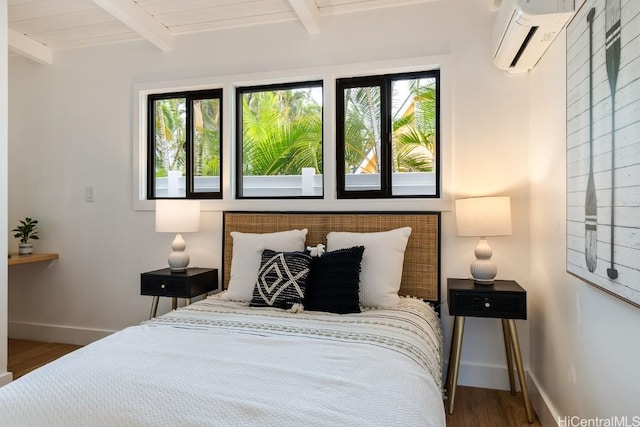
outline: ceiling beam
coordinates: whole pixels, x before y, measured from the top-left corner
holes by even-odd
[[[321,17],[317,5],[314,0],[288,0],[293,9],[309,34],[320,34],[320,25]]]
[[[165,51],[173,49],[172,35],[169,29],[154,18],[132,0],[91,0],[96,4],[129,27],[134,31],[162,50]]]
[[[19,32],[8,27],[8,47],[10,51],[17,53],[41,64],[52,64],[53,60],[53,53],[50,48]]]

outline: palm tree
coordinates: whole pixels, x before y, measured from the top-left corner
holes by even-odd
[[[402,116],[393,120],[393,172],[432,172],[436,140],[436,95],[435,88],[432,84],[422,85],[420,80],[413,80],[411,84],[411,91],[412,103]]]
[[[156,177],[167,176],[167,171],[178,170],[185,171],[186,155],[186,100],[182,98],[169,98],[155,100],[155,119]],[[201,99],[193,101],[194,172],[195,176],[216,176],[220,174],[220,136],[219,132],[220,112],[219,99]]]
[[[302,168],[310,167],[315,169],[316,173],[322,173],[322,108],[313,100],[310,89],[294,89],[257,92],[248,92],[243,95],[243,134],[242,138],[243,156],[243,175],[300,175]]]
[[[185,154],[185,139],[186,141],[185,122],[186,107],[184,98],[170,98],[155,100],[155,143],[156,177],[165,176],[169,170],[183,170],[186,161]]]
[[[345,173],[379,173],[378,162],[380,151],[380,92],[378,87],[360,87],[347,89],[344,94],[345,112]]]
[[[220,119],[220,103],[219,99],[203,99],[194,101],[193,109],[194,113],[193,123],[194,131],[194,176],[220,176]]]
[[[436,129],[435,86],[429,79],[417,79],[412,81],[405,99],[401,99],[400,86],[393,84],[394,105],[400,105],[405,108],[398,108],[397,115],[392,118],[392,163],[394,172],[433,172],[433,155],[435,151]],[[345,173],[377,173],[380,153],[380,92],[377,86],[349,88],[345,92]]]
[[[297,89],[247,92],[242,95],[242,137],[243,175],[300,175],[302,168],[309,167],[322,174],[322,106],[315,101],[309,87]],[[431,79],[414,79],[411,83],[405,100],[399,100],[405,108],[399,108],[392,120],[393,172],[433,172],[436,135],[435,85]],[[380,154],[380,91],[378,87],[358,87],[345,90],[345,173],[378,173],[378,161]],[[185,169],[186,106],[184,97],[156,100],[156,176],[164,176],[168,170]],[[194,101],[194,171],[196,176],[215,176],[220,174],[220,107],[218,99]],[[394,106],[402,92],[394,85]]]

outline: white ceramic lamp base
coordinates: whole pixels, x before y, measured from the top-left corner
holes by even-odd
[[[485,237],[481,237],[474,251],[476,258],[477,259],[471,263],[470,270],[471,274],[476,284],[491,285],[494,283],[494,279],[497,274],[497,265],[491,260],[492,250]]]
[[[185,251],[186,247],[186,243],[182,237],[182,236],[179,232],[173,241],[171,246],[173,250],[168,259],[168,263],[170,268],[172,272],[182,272],[186,271],[188,264],[189,266],[190,259],[189,255]]]

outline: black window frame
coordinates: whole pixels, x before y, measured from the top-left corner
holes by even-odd
[[[311,80],[305,81],[280,83],[261,85],[241,86],[237,86],[235,92],[236,111],[235,122],[235,128],[236,132],[235,141],[235,198],[248,200],[306,199],[323,199],[325,190],[324,179],[325,164],[324,151],[324,80]],[[321,107],[322,129],[321,137],[322,167],[322,194],[315,196],[245,196],[242,194],[243,190],[243,116],[243,102],[242,98],[243,94],[251,92],[259,92],[294,89],[299,88],[308,88],[310,87],[320,87],[323,92],[323,99]]]
[[[336,79],[336,186],[336,193],[337,199],[366,199],[405,198],[440,198],[440,181],[441,177],[440,166],[440,93],[440,69],[422,71],[342,78]],[[436,189],[435,194],[392,195],[392,94],[392,83],[397,80],[405,80],[413,78],[431,78],[435,79],[436,105],[436,116],[435,159],[434,163],[435,171]],[[379,162],[380,178],[380,189],[374,190],[346,190],[345,157],[345,113],[344,90],[346,89],[366,86],[380,88],[381,138],[381,150]]]
[[[192,91],[168,92],[148,95],[147,100],[147,200],[166,199],[222,199],[223,179],[223,126],[224,121],[223,110],[223,88],[217,88]],[[156,189],[155,164],[156,160],[155,139],[155,100],[185,98],[186,108],[185,162],[186,180],[185,197],[157,197],[155,193]],[[194,191],[195,183],[193,158],[194,156],[193,131],[193,101],[203,99],[219,99],[220,121],[219,125],[220,137],[220,161],[220,191],[214,192]]]

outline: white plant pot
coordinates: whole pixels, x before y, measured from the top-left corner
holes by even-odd
[[[31,243],[20,243],[19,245],[19,249],[18,253],[21,255],[33,254],[33,247]]]

